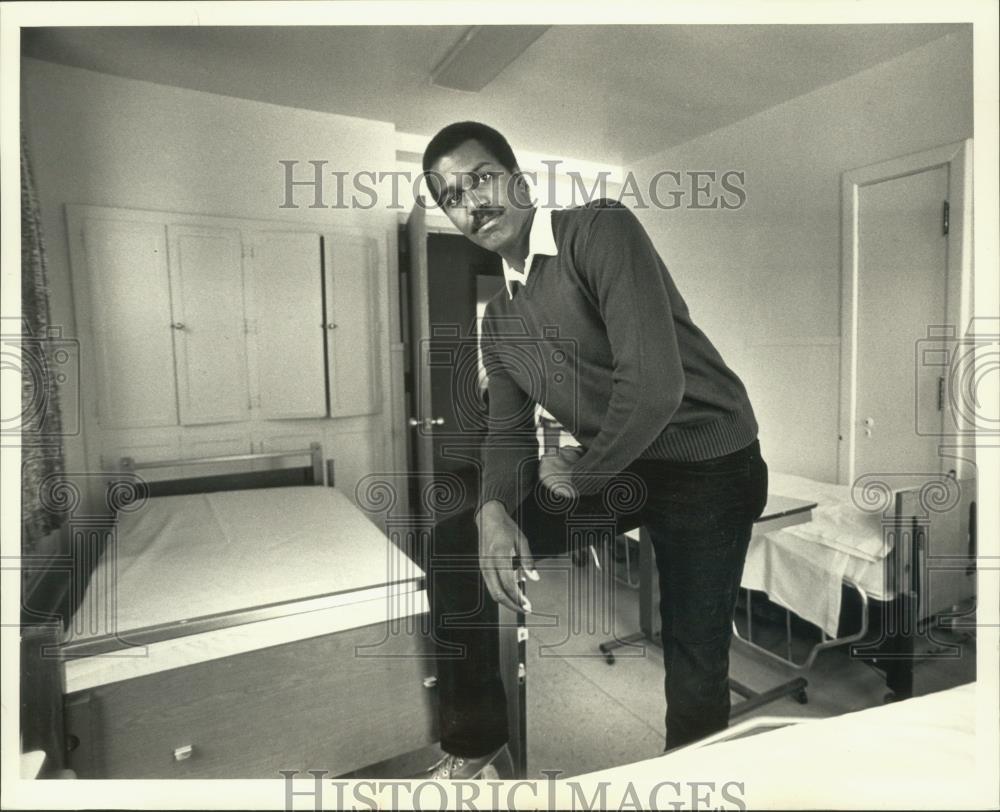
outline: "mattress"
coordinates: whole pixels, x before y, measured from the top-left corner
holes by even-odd
[[[393,544],[345,495],[333,488],[310,486],[235,491],[151,498],[138,511],[121,514],[115,534],[96,569],[64,639],[72,653],[112,643],[112,653],[69,659],[65,665],[68,691],[315,635],[418,616],[427,610],[422,570]],[[154,643],[135,645],[150,638],[150,630],[156,631]],[[238,615],[243,619],[230,625],[225,618]]]
[[[994,755],[977,740],[977,713],[980,700],[996,703],[994,693],[987,687],[988,696],[978,697],[975,683],[949,690],[831,718],[812,720],[756,735],[680,750],[664,756],[576,778],[583,789],[605,781],[620,787],[628,782],[645,802],[651,789],[660,784],[660,804],[671,801],[670,789],[662,786],[666,778],[679,785],[682,799],[690,804],[689,781],[706,784],[696,789],[703,794],[711,786],[718,802],[720,788],[728,785],[730,797],[739,797],[743,808],[787,808],[934,809],[981,807],[983,796],[976,793],[995,771]],[[608,802],[618,802],[609,793]]]

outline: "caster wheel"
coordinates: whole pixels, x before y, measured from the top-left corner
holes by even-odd
[[[894,692],[890,691],[885,694],[883,698],[884,703],[887,704],[895,702],[897,700],[897,696]]]
[[[801,690],[796,693],[795,697],[798,703],[803,705],[808,704],[808,696],[806,690]]]
[[[609,665],[613,665],[615,662],[615,658],[614,654],[608,653],[605,657],[606,663]]]

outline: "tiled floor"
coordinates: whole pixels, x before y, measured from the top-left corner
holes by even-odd
[[[619,652],[614,665],[608,665],[596,647],[604,640],[636,631],[638,624],[638,592],[619,583],[607,590],[607,567],[602,573],[593,568],[581,571],[564,558],[540,562],[541,582],[529,586],[534,613],[529,618],[527,677],[528,715],[528,778],[542,778],[542,771],[557,770],[567,777],[659,755],[663,747],[665,701],[663,693],[663,668],[660,650],[654,645]],[[808,703],[803,705],[788,696],[753,712],[750,716],[830,716],[881,704],[886,694],[885,681],[874,669],[849,657],[845,648],[822,652],[812,669],[803,675],[809,680]],[[785,666],[771,661],[736,641],[731,652],[731,676],[753,689],[763,691],[799,674]],[[962,661],[919,663],[918,694],[974,679],[974,652],[968,649]],[[603,586],[592,579],[604,577]]]
[[[658,756],[663,750],[665,724],[664,673],[660,648],[651,644],[618,650],[612,666],[598,650],[599,643],[638,631],[638,592],[610,578],[610,565],[623,574],[622,565],[604,559],[604,570],[577,567],[565,557],[539,562],[540,582],[528,584],[533,613],[528,618],[530,634],[527,644],[527,692],[528,778],[543,779],[543,771],[558,771],[563,778]],[[808,703],[803,705],[788,695],[740,719],[764,716],[827,717],[882,704],[887,692],[883,676],[867,665],[849,657],[846,646],[822,652],[808,673]],[[922,694],[971,681],[975,676],[975,643],[941,630],[934,637],[963,644],[963,657],[920,662],[914,668],[915,693]],[[760,693],[801,674],[734,641],[731,651],[730,676]],[[353,777],[416,777],[441,754],[434,746],[359,771]],[[785,624],[782,612],[770,626],[755,613],[754,640],[783,639]],[[800,651],[807,651],[812,640],[793,626]]]

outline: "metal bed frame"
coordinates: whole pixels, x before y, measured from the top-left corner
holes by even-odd
[[[852,634],[831,638],[821,629],[821,641],[813,646],[804,662],[798,664],[792,657],[791,610],[784,608],[785,618],[785,643],[787,656],[784,657],[753,641],[752,596],[752,591],[744,587],[740,588],[746,595],[747,611],[747,636],[742,635],[735,620],[732,625],[734,637],[755,651],[797,671],[809,671],[821,651],[846,645],[860,641],[867,635],[869,626],[870,599],[866,591],[860,586],[845,578],[842,582],[856,591],[860,598],[862,616],[859,630]]]
[[[884,671],[887,689],[886,700],[904,699],[913,695],[913,666],[918,657],[914,643],[926,630],[929,619],[949,609],[955,615],[955,605],[948,600],[956,596],[946,594],[944,601],[932,599],[928,574],[932,571],[973,573],[976,553],[976,503],[973,479],[958,480],[951,477],[949,487],[957,488],[955,501],[949,506],[940,494],[928,493],[937,483],[933,479],[919,487],[903,488],[892,492],[891,509],[884,510],[882,521],[883,533],[893,541],[892,550],[883,561],[883,577],[890,588],[885,599],[871,597],[863,587],[845,576],[843,584],[857,593],[861,601],[859,626],[856,632],[831,638],[820,628],[820,641],[814,644],[803,662],[796,662],[792,654],[791,611],[785,608],[785,657],[753,641],[752,592],[742,587],[747,596],[747,635],[741,634],[734,619],[733,635],[753,650],[797,672],[810,670],[820,653],[829,649],[861,643],[869,634],[873,601],[884,607],[880,640],[852,648],[852,655]],[[967,540],[957,537],[958,548],[948,548],[944,553],[932,554],[930,542],[933,528],[940,516],[955,508],[967,518]],[[967,496],[962,500],[963,485]]]
[[[130,456],[122,457],[119,466],[120,473],[133,474],[142,471],[205,465],[225,465],[237,463],[249,463],[309,456],[310,464],[304,467],[283,467],[254,470],[247,470],[197,477],[145,481],[149,496],[178,495],[193,493],[204,493],[224,490],[262,488],[293,484],[312,485],[332,484],[332,459],[326,467],[330,482],[325,483],[322,445],[315,441],[308,448],[290,451],[228,455],[212,457],[137,462]]]

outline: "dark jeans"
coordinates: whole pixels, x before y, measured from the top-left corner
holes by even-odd
[[[730,709],[728,674],[732,618],[753,522],[762,514],[767,498],[767,468],[756,441],[743,450],[708,461],[689,463],[637,460],[598,495],[559,506],[536,486],[520,505],[515,518],[528,539],[535,560],[567,552],[582,537],[588,545],[587,519],[620,532],[644,525],[654,548],[659,574],[666,699],[666,746],[668,750],[726,728]],[[499,667],[498,609],[486,590],[478,570],[478,533],[471,510],[440,521],[435,527],[427,569],[437,651],[441,744],[446,752],[472,758],[493,751],[507,741],[507,714]]]

